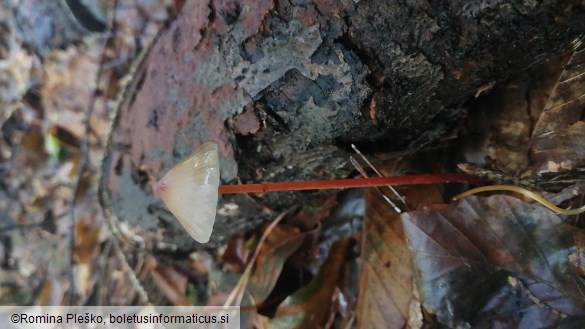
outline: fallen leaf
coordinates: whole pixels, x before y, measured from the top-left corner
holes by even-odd
[[[88,295],[93,286],[96,279],[93,272],[93,264],[101,249],[101,234],[102,224],[94,214],[93,216],[81,217],[77,220],[75,227],[75,244],[73,250],[73,258],[75,262],[73,268],[74,284],[79,295],[83,299]]]
[[[164,294],[169,301],[175,306],[187,306],[191,305],[186,297],[188,278],[183,274],[170,265],[158,265],[155,270],[151,272],[151,276],[154,282]]]
[[[350,239],[338,240],[332,245],[330,253],[327,259],[313,280],[306,286],[302,288],[284,300],[277,310],[275,316],[270,323],[269,328],[318,328],[328,321],[330,317],[334,314],[332,307],[338,280],[342,277],[343,267],[347,259],[350,243]]]
[[[282,213],[274,219],[271,223],[266,226],[260,238],[257,243],[255,251],[251,258],[242,275],[224,303],[224,306],[233,305],[240,306],[247,286],[251,276],[252,270],[256,264],[256,261],[260,254],[266,242],[269,238],[271,234],[285,217],[286,213]],[[252,300],[250,303],[255,304],[256,300]],[[253,299],[253,294],[247,295]]]
[[[378,191],[371,189],[366,194],[366,215],[364,219],[364,239],[361,253],[362,267],[357,308],[356,313],[360,327],[373,328],[388,328],[418,327],[422,326],[422,315],[414,281],[412,257],[405,239],[403,227],[400,217],[382,197]],[[441,196],[435,186],[399,189],[399,193],[405,197],[409,208],[415,208],[434,202],[440,202]]]
[[[468,197],[454,205],[438,205],[403,214],[402,219],[409,244],[414,256],[414,262],[418,272],[417,277],[421,300],[427,311],[436,315],[438,321],[450,327],[458,326],[512,328],[529,328],[558,325],[563,319],[585,315],[585,289],[568,270],[573,235],[578,229],[566,224],[556,215],[540,205],[527,204],[513,197],[497,195],[488,198]]]
[[[59,280],[52,278],[47,278],[42,284],[39,294],[36,299],[35,305],[62,305],[65,293],[67,287],[62,284]]]
[[[244,237],[241,235],[236,235],[230,239],[221,257],[223,264],[230,270],[234,272],[242,272],[246,266],[246,262],[250,254],[250,249],[246,245]]]
[[[93,216],[78,218],[75,228],[75,244],[73,252],[74,260],[79,263],[91,263],[94,258],[99,254],[101,239],[100,240],[102,226],[95,215]]]
[[[27,130],[22,136],[18,142],[18,145],[23,149],[36,155],[44,157],[47,153],[44,147],[43,139],[43,135],[41,127],[35,124],[29,126]]]
[[[540,173],[550,171],[565,171],[585,166],[585,123],[582,119],[585,107],[585,59],[585,48],[574,52],[565,67],[552,91],[543,111],[534,128],[532,136],[533,141],[531,152],[535,172]]]
[[[256,303],[264,301],[275,285],[280,275],[284,263],[288,258],[302,243],[306,233],[301,231],[297,228],[289,225],[280,224],[273,229],[261,247],[248,283],[248,288]]]

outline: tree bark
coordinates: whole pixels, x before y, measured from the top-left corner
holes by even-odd
[[[244,182],[339,178],[349,173],[348,146],[353,142],[368,151],[391,151],[420,148],[450,131],[461,117],[461,106],[480,90],[531,66],[564,49],[585,30],[585,2],[581,1],[452,1],[360,1],[342,0],[254,1],[250,0],[212,1],[187,1],[176,19],[165,28],[139,62],[121,99],[111,133],[100,187],[103,206],[112,211],[122,220],[146,230],[164,229],[164,241],[186,249],[196,247],[158,199],[153,196],[149,177],[158,177],[204,142],[211,139],[220,145],[222,181],[235,183],[237,178]],[[260,199],[243,196],[221,197],[212,243],[219,243],[232,234],[250,229],[267,217],[266,207],[279,212],[312,193],[276,193]]]

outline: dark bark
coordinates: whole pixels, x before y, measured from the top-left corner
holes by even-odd
[[[385,139],[403,145],[417,139],[423,134],[433,132],[440,134],[449,122],[449,117],[457,119],[456,110],[482,86],[500,81],[519,71],[523,71],[566,48],[571,40],[583,33],[585,22],[581,21],[584,7],[583,1],[456,1],[406,1],[407,5],[389,1],[380,4],[375,1],[360,2],[355,15],[350,18],[352,25],[348,34],[350,43],[356,46],[371,70],[376,91],[372,97],[377,110],[376,119],[383,128],[377,133],[367,128],[371,123],[365,122],[350,133],[348,139],[355,139],[355,133],[364,132],[363,138],[369,140]]]
[[[237,176],[244,182],[293,180],[340,177],[349,172],[347,145],[356,143],[369,150],[387,151],[421,147],[445,134],[457,123],[462,105],[482,87],[505,79],[515,72],[523,70],[568,47],[571,41],[585,31],[585,3],[581,1],[518,1],[503,3],[496,1],[417,1],[395,2],[332,0],[260,2],[259,1],[188,1],[177,18],[162,32],[137,68],[119,106],[104,164],[101,188],[104,207],[111,208],[120,219],[147,230],[165,226],[168,240],[184,249],[194,245],[159,201],[152,194],[147,175],[160,176],[204,141],[213,140],[220,145],[223,182],[233,182]],[[261,200],[242,196],[229,196],[220,201],[218,219],[211,242],[219,242],[234,233],[249,229],[262,220],[261,210],[266,206],[279,211],[310,195],[306,193],[269,194]],[[237,212],[226,208],[225,203],[238,204]]]

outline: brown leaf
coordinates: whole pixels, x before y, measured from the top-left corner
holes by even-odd
[[[585,122],[581,120],[585,106],[585,47],[572,55],[560,76],[546,104],[542,114],[535,125],[533,133],[533,144],[531,150],[535,171],[539,173],[545,171],[559,172],[585,166]]]
[[[47,154],[44,147],[43,136],[42,130],[40,126],[33,124],[29,128],[26,132],[21,138],[18,142],[19,146],[28,151],[34,154],[39,155],[45,156]]]
[[[186,306],[191,305],[186,297],[188,278],[184,275],[176,270],[172,265],[159,265],[155,270],[150,273],[154,282],[162,291],[170,302],[175,306]]]
[[[306,234],[301,232],[298,228],[291,226],[280,224],[274,228],[262,245],[248,283],[248,288],[256,303],[263,301],[273,289],[280,275],[284,263],[288,258],[301,244]]]
[[[360,327],[370,327],[381,328],[385,327],[402,328],[409,324],[413,326],[417,321],[421,321],[420,304],[415,290],[412,257],[405,239],[403,227],[400,217],[376,190],[369,190],[366,196],[366,216],[364,220],[364,237],[362,253],[362,268],[357,308],[356,312]],[[432,202],[440,202],[441,196],[435,187],[401,189],[399,193],[404,194],[410,208],[416,208],[423,204],[428,204]]]
[[[62,305],[65,293],[66,287],[58,280],[51,278],[47,278],[43,283],[40,290],[39,295],[37,296],[35,304],[38,305]]]
[[[73,258],[75,261],[73,268],[74,283],[76,287],[76,291],[79,293],[80,297],[85,298],[88,294],[93,286],[95,279],[93,276],[94,260],[99,254],[101,247],[101,243],[100,239],[102,227],[98,217],[94,216],[83,217],[79,218],[75,226],[75,244],[73,250]]]
[[[553,57],[544,64],[536,66],[533,70],[516,74],[506,84],[498,84],[486,95],[479,98],[477,104],[470,113],[467,139],[462,142],[466,145],[463,150],[466,161],[478,164],[486,164],[489,169],[495,169],[512,176],[531,176],[533,171],[529,170],[531,161],[527,147],[531,143],[533,122],[537,121],[557,80],[563,64],[567,61],[567,55]],[[485,157],[489,157],[488,163]]]
[[[100,244],[101,224],[95,216],[91,216],[89,217],[83,217],[78,220],[75,227],[75,244],[73,252],[73,257],[77,263],[90,264],[100,251]]]
[[[454,205],[438,205],[402,215],[405,230],[418,272],[417,280],[423,304],[428,311],[436,315],[439,321],[451,327],[460,326],[514,328],[529,328],[556,325],[565,318],[585,315],[585,304],[584,289],[567,270],[572,243],[572,235],[577,229],[562,222],[559,217],[542,206],[526,204],[515,198],[497,195],[487,198],[469,197]]]
[[[246,266],[246,262],[250,254],[250,250],[246,247],[245,238],[241,235],[237,235],[232,237],[228,243],[225,250],[222,255],[221,259],[225,266],[234,272],[242,272]]]
[[[271,327],[276,328],[320,328],[333,315],[332,306],[332,302],[334,298],[337,285],[343,271],[343,266],[346,262],[350,244],[350,240],[346,239],[337,241],[331,246],[331,251],[316,277],[306,286],[287,298],[278,308],[274,318],[271,322]]]

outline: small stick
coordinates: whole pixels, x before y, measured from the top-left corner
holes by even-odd
[[[368,160],[368,159],[365,155],[361,153],[357,147],[353,144],[351,144],[351,146],[356,153],[361,156],[361,157],[366,163],[369,167],[373,169],[376,174],[381,177],[385,176]],[[391,190],[400,201],[404,204],[406,204],[406,201],[392,186],[388,185],[387,187]]]
[[[387,203],[391,206],[392,206],[395,211],[399,214],[403,212],[388,196],[384,194],[380,188],[381,187],[375,187],[378,192]],[[350,161],[358,171],[363,177],[367,178],[369,177],[361,165],[353,157],[350,157]],[[391,187],[392,186],[387,186],[389,187],[394,191],[396,190]],[[383,175],[378,175],[381,176]]]
[[[287,182],[260,183],[256,184],[230,185],[220,185],[218,189],[220,194],[249,193],[259,193],[281,191],[314,190],[371,187],[392,185],[396,186],[407,185],[415,185],[457,182],[479,184],[479,182],[475,177],[461,173],[447,173],[443,174],[424,174],[404,176],[384,177],[375,177],[348,179],[326,180]]]

